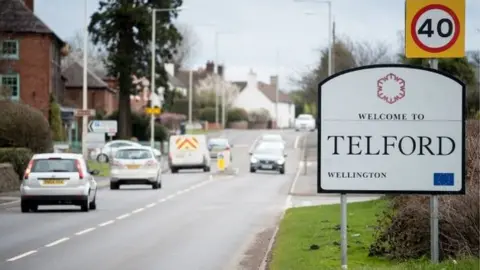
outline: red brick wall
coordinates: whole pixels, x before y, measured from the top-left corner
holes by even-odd
[[[103,111],[107,114],[111,114],[114,110],[115,111],[118,104],[115,93],[112,92],[105,89],[88,89],[87,96],[87,105],[89,109],[94,109],[98,111]],[[83,89],[79,87],[74,88],[68,87],[65,91],[65,98],[70,104],[74,104],[78,108],[82,108],[83,104]]]

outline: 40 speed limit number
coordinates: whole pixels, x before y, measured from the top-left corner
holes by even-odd
[[[418,11],[413,18],[411,26],[411,34],[413,39],[417,46],[426,51],[432,53],[437,53],[445,51],[454,45],[460,34],[460,22],[454,11],[445,5],[437,4],[433,4],[426,6]]]

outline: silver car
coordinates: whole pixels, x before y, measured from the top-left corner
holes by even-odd
[[[69,153],[50,153],[46,154],[37,154],[32,157],[25,172],[20,188],[21,198],[21,212],[37,211],[39,205],[50,205],[67,204],[80,206],[81,210],[85,212],[96,209],[96,205],[97,183],[92,175],[98,175],[99,171],[95,170],[89,171],[86,163],[82,155]]]
[[[110,188],[114,190],[119,189],[120,185],[137,185],[142,184],[151,185],[153,189],[160,189],[162,185],[161,178],[161,173],[162,169],[161,162],[161,157],[156,155],[151,147],[138,146],[140,147],[125,147],[118,150],[115,155],[111,164],[110,179]]]

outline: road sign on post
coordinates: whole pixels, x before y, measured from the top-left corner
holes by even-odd
[[[93,120],[89,122],[88,126],[88,130],[89,132],[98,133],[105,133],[116,134],[118,129],[116,120]]]
[[[161,114],[161,108],[157,106],[153,106],[155,107],[149,107],[145,108],[145,113],[151,115],[157,115]]]
[[[93,109],[81,110],[83,109],[75,109],[75,113],[74,111],[76,117],[91,116],[95,116],[95,110]]]
[[[453,0],[449,1],[429,0],[406,0],[405,27],[405,53],[407,58],[456,58],[465,56],[465,0]]]

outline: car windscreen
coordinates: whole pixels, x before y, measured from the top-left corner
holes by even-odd
[[[151,151],[144,149],[121,149],[119,150],[118,150],[115,156],[115,159],[148,159],[152,158],[152,156]]]
[[[77,167],[75,163],[76,159],[58,159],[54,158],[52,159],[38,159],[34,160],[31,172],[35,173],[48,172],[78,172]]]
[[[282,149],[279,148],[267,147],[263,148],[259,148],[255,149],[254,154],[267,155],[282,155]]]
[[[314,118],[310,115],[299,115],[297,119],[302,120],[310,120]]]
[[[225,148],[228,144],[228,141],[223,139],[213,139],[209,141],[208,144],[209,149]]]

